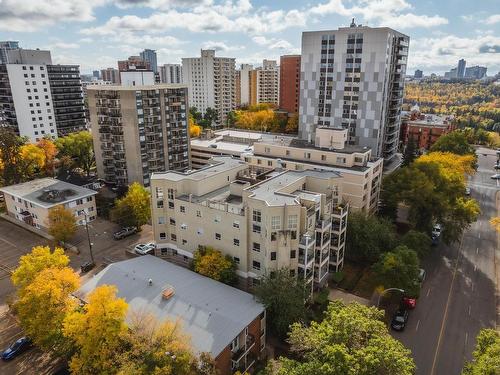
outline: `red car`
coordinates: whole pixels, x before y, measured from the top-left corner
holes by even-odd
[[[410,309],[414,309],[416,306],[416,298],[407,297],[403,297],[402,300],[402,305],[407,308]]]

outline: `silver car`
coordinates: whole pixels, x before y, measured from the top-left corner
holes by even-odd
[[[138,254],[143,255],[150,254],[154,255],[154,251],[156,246],[154,243],[147,243],[145,244],[137,244],[134,249],[134,251]]]

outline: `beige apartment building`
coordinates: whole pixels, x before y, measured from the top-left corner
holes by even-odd
[[[47,231],[48,225],[48,216],[51,209],[59,205],[63,205],[74,213],[78,225],[85,225],[85,220],[92,221],[96,218],[97,213],[96,208],[95,196],[97,192],[92,190],[51,178],[43,178],[19,184],[0,188],[4,196],[8,216],[32,226],[43,231]]]
[[[244,104],[243,95],[243,91],[248,89],[249,100],[248,104],[252,105],[264,103],[274,104],[277,108],[279,105],[280,71],[276,61],[263,59],[262,67],[250,70],[246,73],[243,69],[244,65],[242,65],[241,74],[248,74],[249,84],[244,87],[243,82],[243,78],[241,78],[241,104]]]
[[[149,187],[151,173],[169,170],[185,170],[190,169],[188,121],[188,95],[186,86],[177,84],[159,84],[147,86],[88,86],[88,101],[98,176],[108,182],[120,185],[128,185],[135,181]]]
[[[316,139],[311,143],[286,135],[237,130],[224,130],[216,132],[207,132],[200,137],[191,140],[191,155],[193,168],[200,168],[207,164],[213,156],[229,155],[239,157],[249,165],[265,170],[271,170],[280,165],[283,169],[299,171],[304,170],[315,170],[330,171],[338,173],[342,176],[341,200],[348,203],[351,209],[372,213],[376,211],[379,199],[382,175],[383,159],[374,157],[370,149],[346,144],[347,134],[346,129],[318,128],[316,134]]]
[[[237,274],[250,286],[258,282],[259,278],[283,267],[289,268],[291,273],[307,280],[311,286],[325,284],[329,270],[338,271],[343,265],[348,206],[342,202],[342,176],[334,171],[319,171],[313,170],[291,171],[277,167],[273,171],[250,166],[242,160],[226,156],[213,158],[208,165],[198,170],[183,173],[177,172],[154,173],[151,180],[152,198],[152,218],[154,239],[157,245],[157,255],[180,262],[189,262],[195,251],[202,247],[209,246],[220,250],[234,259],[237,265]]]

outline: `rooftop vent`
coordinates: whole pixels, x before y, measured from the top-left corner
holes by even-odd
[[[38,199],[44,202],[51,203],[57,203],[65,201],[69,197],[76,195],[75,191],[71,189],[67,189],[61,190],[51,189],[53,190],[44,190],[42,194],[38,197]]]
[[[171,286],[170,286],[166,288],[162,291],[162,297],[164,300],[168,300],[174,296],[175,294],[175,289]]]

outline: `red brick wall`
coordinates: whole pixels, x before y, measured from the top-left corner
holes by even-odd
[[[405,146],[407,145],[410,138],[414,140],[416,144],[419,149],[424,149],[428,150],[437,140],[440,136],[448,133],[454,130],[454,128],[451,124],[445,127],[434,127],[416,124],[410,124],[403,122],[401,129],[401,140]]]
[[[280,108],[292,113],[298,113],[299,99],[300,71],[300,56],[291,55],[289,56],[280,56],[280,93],[279,106]]]

